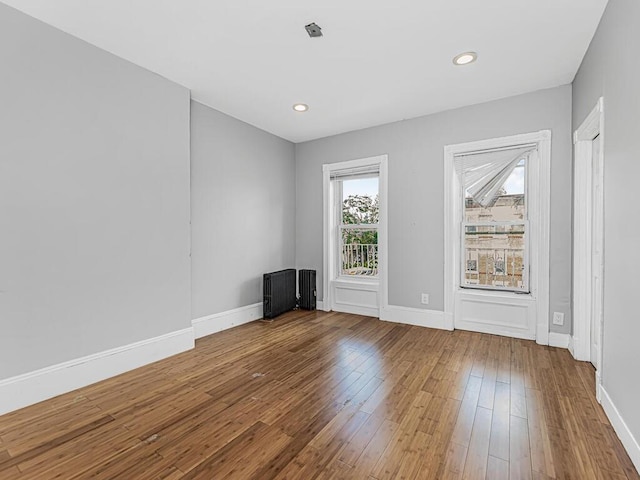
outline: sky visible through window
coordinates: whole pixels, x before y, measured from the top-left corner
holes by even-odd
[[[504,184],[503,187],[507,195],[520,194],[525,194],[525,164],[523,159],[514,170],[507,180]],[[465,192],[466,197],[470,197],[470,193]]]
[[[524,194],[524,176],[525,170],[524,165],[518,166],[513,172],[504,184],[504,188],[507,194]]]
[[[347,180],[343,182],[343,198],[347,198],[354,195],[367,196],[374,198],[378,193],[378,177],[373,178]]]

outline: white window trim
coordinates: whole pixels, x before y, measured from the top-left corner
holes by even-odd
[[[529,196],[528,202],[537,202],[536,211],[537,218],[530,218],[532,235],[529,241],[531,272],[529,287],[531,291],[529,295],[537,300],[536,342],[547,346],[549,341],[549,244],[551,130],[544,130],[537,132],[453,145],[444,146],[444,252],[445,259],[444,282],[444,296],[445,326],[454,329],[454,315],[455,295],[459,288],[460,270],[462,203],[459,181],[454,168],[454,156],[485,150],[504,148],[516,145],[537,144],[538,160],[535,165],[530,165],[528,174],[533,177],[531,182],[538,185],[538,192]],[[485,290],[476,290],[479,295],[496,296],[503,298],[520,298],[523,294],[502,291]]]
[[[578,360],[591,361],[592,275],[592,265],[591,260],[593,227],[591,219],[593,214],[592,207],[592,141],[600,135],[600,156],[604,156],[604,98],[600,97],[597,104],[574,134],[575,155],[574,170],[574,205],[573,238],[573,336],[572,355]],[[600,401],[603,366],[603,328],[601,324],[599,343],[600,347],[597,360],[598,368],[596,372],[596,394]]]
[[[377,156],[322,165],[323,175],[323,306],[324,311],[330,311],[332,303],[330,283],[332,279],[342,282],[351,282],[355,280],[347,279],[343,276],[336,275],[337,267],[330,259],[336,257],[334,237],[334,230],[330,226],[335,225],[335,212],[331,211],[329,200],[333,194],[331,180],[331,174],[336,171],[355,168],[377,165],[379,169],[379,212],[378,235],[378,278],[357,278],[357,282],[368,283],[379,282],[379,311],[388,306],[388,220],[387,200],[388,196],[388,156],[385,154]]]

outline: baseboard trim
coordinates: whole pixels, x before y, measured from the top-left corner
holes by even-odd
[[[427,310],[398,306],[390,305],[381,309],[380,314],[380,319],[385,321],[446,330],[451,330],[445,318],[445,313],[441,311]]]
[[[317,299],[316,304],[316,309],[322,311],[324,310],[324,305],[323,301],[318,301]]]
[[[43,401],[154,362],[194,348],[193,328],[188,328],[72,360],[6,379],[0,381],[0,415]]]
[[[361,305],[355,305],[344,303],[339,303],[334,306],[337,308],[332,311],[338,312],[372,317],[377,319],[379,316],[379,309],[372,307]]]
[[[206,316],[192,320],[194,334],[196,339],[200,338],[231,328],[263,318],[263,302],[250,305]]]
[[[570,344],[571,338],[571,334],[565,334],[553,332],[549,332],[549,346],[568,349]]]
[[[574,341],[574,337],[571,335],[570,334],[569,340],[568,349],[572,356],[575,358],[575,350],[574,345],[575,345]]]
[[[638,472],[640,472],[640,445],[630,430],[607,392],[601,384],[599,389],[602,406],[614,429]]]

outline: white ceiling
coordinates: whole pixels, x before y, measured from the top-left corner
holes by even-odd
[[[258,127],[295,142],[317,138],[572,82],[608,0],[163,0],[2,0],[3,2],[71,34],[192,89],[192,98]],[[466,50],[478,51],[478,62],[466,67],[453,66],[452,57]],[[303,26],[311,21],[320,24],[325,37],[310,39]],[[311,109],[302,115],[291,110],[294,102],[308,103]]]

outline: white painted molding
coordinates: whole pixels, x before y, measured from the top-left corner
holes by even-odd
[[[263,302],[250,305],[202,317],[192,320],[192,322],[195,338],[197,339],[259,319],[263,318]]]
[[[380,318],[382,309],[388,307],[388,265],[388,195],[388,157],[385,153],[380,162],[379,191],[378,199],[379,205],[379,222],[378,235],[379,251],[378,256],[379,278],[379,293],[378,297],[379,301],[379,309],[378,316]]]
[[[378,262],[378,276],[380,288],[379,295],[379,307],[374,315],[369,309],[367,314],[357,308],[347,312],[379,317],[379,310],[387,304],[388,298],[388,160],[387,153],[376,156],[333,163],[322,164],[323,180],[323,310],[329,312],[335,305],[334,292],[331,284],[337,276],[338,263],[330,260],[337,258],[335,241],[336,235],[336,216],[340,212],[330,208],[332,200],[337,193],[331,181],[332,172],[376,165],[379,167],[379,213],[378,236],[379,249]],[[339,309],[346,312],[343,303]]]
[[[602,115],[604,112],[604,98],[600,97],[596,105],[585,119],[578,129],[574,133],[573,139],[575,144],[581,141],[589,141],[593,139],[601,133],[602,121]]]
[[[537,197],[538,204],[537,219],[539,223],[539,235],[529,246],[535,252],[531,265],[537,265],[537,272],[533,277],[537,282],[537,290],[535,294],[538,300],[537,311],[536,343],[543,345],[549,345],[550,321],[550,241],[551,197],[551,130],[540,131],[537,173],[539,187]]]
[[[593,148],[592,141],[600,135],[600,161],[603,165],[605,140],[604,100],[601,96],[595,106],[574,134],[574,172],[573,195],[574,199],[573,228],[574,233],[573,238],[573,343],[571,351],[574,358],[583,361],[595,360],[599,372],[603,372],[603,342],[604,324],[598,325],[599,337],[597,359],[591,359],[591,327],[593,294],[592,245],[593,231],[592,218],[594,214],[592,198],[593,178]],[[602,382],[602,376],[598,374],[597,381]]]
[[[316,309],[320,311],[323,311],[324,309],[324,302],[322,301],[317,300],[316,303]]]
[[[323,287],[324,303],[323,307],[324,311],[329,312],[331,307],[330,277],[333,278],[334,269],[330,259],[333,255],[332,234],[333,233],[330,227],[333,223],[333,218],[332,211],[330,207],[330,199],[333,197],[332,186],[330,179],[331,170],[328,164],[322,165],[323,179],[323,270]]]
[[[431,328],[447,330],[453,330],[445,318],[445,312],[432,310],[427,310],[391,305],[381,308],[380,316],[380,320],[397,323],[413,325]]]
[[[0,381],[0,415],[34,404],[137,368],[194,348],[194,340],[193,327],[184,329],[76,359],[51,366]]]
[[[549,346],[553,347],[564,348],[568,349],[570,344],[571,337],[569,334],[565,334],[553,332],[549,332]]]
[[[537,179],[538,193],[533,196],[531,203],[532,225],[538,224],[538,228],[533,228],[529,249],[531,253],[530,262],[532,266],[530,284],[532,295],[536,300],[536,342],[545,345],[549,344],[549,283],[550,267],[549,262],[550,188],[551,130],[544,130],[536,132],[446,146],[444,148],[444,265],[444,301],[445,321],[454,329],[456,298],[460,291],[458,284],[460,268],[460,228],[462,209],[459,180],[454,172],[454,156],[517,145],[538,144],[538,162],[530,171],[530,179]]]
[[[569,339],[568,349],[572,356],[575,358],[575,349],[574,344],[575,346],[575,341],[573,336],[570,336]]]
[[[344,303],[334,302],[336,307],[339,310],[333,310],[338,312],[359,315],[367,316],[375,318],[379,318],[380,310],[376,307],[372,307],[364,305],[356,304],[350,304]]]
[[[640,472],[640,445],[627,425],[608,393],[600,383],[598,391],[600,396],[602,406],[614,429],[638,472]]]

